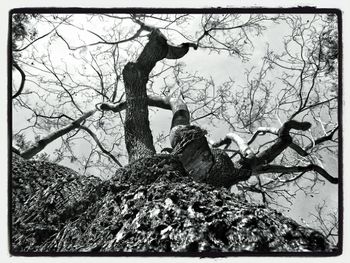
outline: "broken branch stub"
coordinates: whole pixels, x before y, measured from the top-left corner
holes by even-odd
[[[238,163],[234,164],[224,151],[217,149],[211,149],[205,136],[207,133],[198,126],[190,125],[190,115],[186,104],[179,96],[177,99],[173,98],[168,100],[171,107],[173,114],[172,124],[170,134],[170,141],[172,148],[173,146],[172,154],[177,155],[183,166],[189,175],[195,180],[199,182],[204,182],[219,187],[224,187],[228,188],[240,181],[246,180],[250,177],[252,172],[249,168],[250,163],[246,164]],[[241,145],[245,144],[236,136],[232,135],[230,140],[234,140]],[[243,150],[246,155],[250,157],[250,149],[247,145]]]
[[[190,116],[188,108],[183,99],[179,96],[178,98],[172,98],[168,100],[172,110],[173,115],[170,133],[170,142],[173,149],[172,153],[178,156],[185,169],[194,180],[204,182],[210,170],[214,163],[214,160],[212,154],[205,136],[206,132],[198,127],[190,124]]]
[[[190,125],[179,125],[172,129],[171,134],[172,139],[174,147],[172,153],[178,156],[185,169],[194,180],[202,182],[205,182],[211,168],[214,164],[214,159],[205,136],[206,132],[200,128],[196,126]]]

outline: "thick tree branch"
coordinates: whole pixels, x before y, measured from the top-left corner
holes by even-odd
[[[177,46],[172,45],[168,43],[168,52],[166,58],[169,59],[177,59],[181,58],[187,54],[189,50],[190,47],[194,48],[195,50],[197,49],[197,45],[192,43],[183,43]]]
[[[250,159],[254,157],[255,155],[251,148],[248,145],[240,136],[235,133],[228,133],[225,137],[225,138],[217,142],[212,144],[212,147],[216,148],[222,145],[226,144],[226,145],[231,143],[232,141],[236,143],[242,156],[245,158],[249,158]]]
[[[270,127],[259,127],[255,132],[251,138],[248,142],[247,144],[249,145],[255,140],[258,135],[265,135],[267,133],[278,135],[278,128]]]
[[[224,139],[212,144],[212,147],[216,148],[222,145],[226,144],[226,149],[232,140],[237,144],[241,153],[243,157],[250,159],[255,158],[255,154],[249,146],[256,138],[259,135],[269,133],[277,135],[279,137],[275,143],[267,149],[261,153],[256,156],[256,165],[266,164],[270,162],[278,156],[285,148],[290,147],[301,155],[306,157],[307,153],[301,147],[292,142],[292,139],[288,132],[292,129],[301,130],[306,130],[310,128],[311,124],[307,122],[300,122],[292,120],[293,121],[287,121],[280,129],[269,127],[259,127],[247,144],[241,137],[236,134],[232,133],[226,135]]]
[[[36,142],[32,147],[28,149],[21,153],[21,156],[26,159],[29,159],[41,151],[50,143],[71,131],[77,128],[79,128],[81,122],[85,121],[88,117],[92,116],[96,111],[97,110],[91,110],[82,115],[81,117],[75,120],[68,125],[50,134]]]
[[[151,71],[157,62],[165,58],[176,59],[183,57],[188,51],[191,44],[185,44],[180,47],[175,47],[167,43],[167,40],[160,30],[152,27],[148,28],[145,24],[137,19],[133,15],[133,19],[139,23],[143,29],[151,31],[149,37],[149,41],[145,46],[135,63],[130,62],[126,64],[123,70],[123,76],[125,84],[126,98],[126,117],[124,126],[125,130],[125,138],[126,146],[129,156],[129,162],[155,153],[155,149],[153,143],[153,139],[149,125],[148,114],[148,107],[149,98],[146,91],[146,85]],[[157,106],[168,107],[168,103],[173,111],[174,115],[181,112],[182,124],[189,124],[189,116],[187,106],[179,100],[167,99],[158,99],[155,100]],[[180,118],[172,118],[177,120]]]
[[[188,42],[180,44],[181,45],[176,46],[172,44],[167,41],[168,49],[166,57],[168,59],[177,59],[181,58],[188,53],[190,47],[194,48],[196,50],[198,47],[198,45],[194,43],[188,43]],[[132,20],[136,23],[140,25],[140,29],[142,29],[151,32],[158,30],[160,33],[159,29],[156,28],[152,26],[146,24],[137,18],[137,15],[132,15]]]
[[[249,145],[255,140],[258,135],[264,135],[267,133],[278,135],[279,130],[278,128],[268,127],[259,127],[248,142],[247,144]],[[291,148],[296,151],[296,152],[302,156],[307,156],[308,154],[306,151],[299,146],[293,142],[290,142],[292,143],[288,146]]]
[[[303,173],[310,171],[314,171],[321,175],[322,176],[328,181],[333,184],[337,184],[339,179],[332,176],[321,167],[317,165],[313,164],[311,164],[307,166],[299,166],[287,167],[279,165],[263,165],[259,167],[255,170],[253,171],[259,174],[266,173],[294,173],[298,172]]]
[[[295,151],[300,155],[304,157],[308,156],[308,151],[313,147],[324,142],[332,139],[335,133],[338,129],[338,126],[334,128],[334,129],[327,133],[327,135],[318,138],[313,142],[315,143],[311,143],[304,148],[306,149],[304,149],[298,145],[293,142],[289,143],[289,147]],[[249,145],[255,140],[258,135],[263,135],[267,133],[278,135],[279,131],[279,129],[270,127],[259,127],[253,135],[252,137],[247,144]],[[294,126],[298,128],[298,125]]]
[[[15,61],[13,64],[13,66],[20,72],[21,76],[21,83],[19,88],[15,94],[15,95],[12,96],[12,99],[14,99],[22,93],[24,87],[26,76],[24,72],[18,65]]]
[[[311,127],[311,124],[308,122],[299,122],[294,120],[290,120],[290,121],[285,122],[282,126],[278,131],[278,138],[275,143],[265,150],[257,155],[256,158],[256,165],[260,165],[267,164],[274,160],[283,151],[289,146],[293,143],[292,138],[288,132],[292,129],[305,131]],[[293,149],[296,150],[296,146],[295,148],[293,144]]]
[[[289,147],[295,151],[300,155],[304,157],[308,156],[308,153],[298,145],[292,142],[289,146]]]
[[[158,96],[148,95],[147,98],[147,102],[148,106],[156,107],[168,110],[172,110],[171,109],[170,99],[166,97],[162,97]],[[100,104],[99,103],[99,108],[104,111],[112,111],[116,113],[126,109],[126,101],[122,102],[116,103],[112,103],[104,102]]]
[[[20,151],[16,148],[12,146],[11,151],[19,155],[21,155]]]

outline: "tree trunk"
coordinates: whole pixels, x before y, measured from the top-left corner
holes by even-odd
[[[149,40],[136,62],[137,63],[128,62],[123,70],[123,76],[125,85],[126,99],[126,114],[124,127],[125,133],[125,141],[127,150],[129,157],[129,161],[131,162],[140,158],[153,155],[155,151],[153,140],[148,117],[148,100],[146,86],[149,76],[149,74],[157,62],[158,61],[166,57],[167,51],[167,47],[166,40],[159,31],[155,30],[149,35]]]
[[[91,252],[95,253],[156,252],[196,252],[195,256],[215,255],[219,252],[308,252],[331,252],[332,249],[324,236],[315,230],[299,225],[294,221],[267,207],[254,205],[238,198],[225,189],[218,189],[207,184],[194,182],[183,168],[176,155],[156,155],[142,158],[118,170],[116,176],[105,182],[97,178],[82,176],[67,168],[51,163],[25,160],[14,154],[12,177],[12,204],[10,241],[12,255],[42,255],[49,252],[53,255],[69,252],[79,252],[86,256]],[[202,254],[198,252],[208,252],[214,254]]]

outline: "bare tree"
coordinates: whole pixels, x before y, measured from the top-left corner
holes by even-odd
[[[242,43],[246,40],[247,44],[234,47],[243,59],[246,49],[252,48],[252,43],[248,41],[249,35],[244,30],[259,34],[265,29],[264,22],[275,19],[262,15],[250,16],[232,15],[204,15],[195,34],[187,35],[185,31],[180,32],[178,28],[193,18],[189,15],[130,15],[120,16],[104,14],[87,17],[88,21],[104,21],[111,26],[111,30],[106,34],[87,29],[88,37],[97,39],[91,43],[75,44],[59,31],[64,27],[81,33],[83,27],[74,24],[72,15],[61,15],[39,16],[33,19],[33,23],[45,25],[45,33],[33,39],[20,39],[16,41],[18,47],[14,48],[15,67],[26,66],[27,73],[23,71],[21,86],[14,94],[14,107],[24,108],[33,113],[29,120],[31,124],[15,133],[15,139],[18,135],[35,132],[37,140],[21,155],[26,158],[31,158],[46,147],[50,143],[61,138],[61,149],[56,152],[57,156],[56,161],[61,160],[67,150],[72,153],[71,160],[77,160],[75,151],[69,151],[71,143],[82,133],[77,132],[81,123],[88,127],[94,126],[93,133],[102,134],[94,139],[83,136],[94,145],[96,138],[100,137],[107,141],[115,141],[115,146],[122,144],[124,119],[122,114],[118,114],[120,122],[112,121],[111,116],[100,107],[101,103],[120,103],[120,110],[125,110],[123,70],[127,62],[123,56],[128,55],[135,56],[138,45],[145,46],[146,35],[156,28],[150,25],[156,23],[158,28],[171,36],[174,32],[188,42],[177,48],[173,48],[174,52],[188,51],[187,47],[201,47],[224,52],[233,55],[230,48],[224,45],[225,32],[230,30],[239,33],[235,40]],[[174,96],[179,89],[184,94],[188,88],[197,82],[208,83],[213,81],[191,75],[185,76],[183,66],[180,61],[170,62],[162,60],[161,69],[149,76],[151,84],[156,79],[169,72],[173,74],[163,76],[165,90],[161,93],[167,96],[171,91]],[[64,60],[60,62],[61,68],[56,67],[49,48],[56,43],[67,47],[67,55],[80,60],[76,67],[72,68]],[[210,105],[205,102],[203,107],[195,109],[194,115],[196,120],[214,114],[224,105],[216,102],[211,114],[207,110]],[[46,40],[46,55],[34,55],[39,52],[36,46]],[[105,152],[98,151],[93,154],[95,158],[102,155],[107,157],[105,164],[111,160]],[[25,83],[37,86],[23,93]],[[188,96],[194,104],[200,101],[199,97]],[[128,32],[119,29],[125,25],[131,27]],[[124,151],[114,152],[110,154],[124,156]],[[85,110],[87,105],[96,105],[95,109]],[[54,124],[57,130],[52,133],[48,133],[52,128]],[[100,115],[94,119],[88,117],[96,115],[96,111]],[[169,51],[168,58],[176,56]],[[195,112],[204,112],[199,117]],[[217,34],[215,42],[212,34]],[[57,103],[63,106],[58,109]],[[21,54],[20,58],[16,58],[17,54]],[[26,82],[24,75],[28,75]],[[170,87],[174,87],[170,92]],[[66,133],[67,137],[63,138]]]
[[[56,162],[68,157],[73,162],[78,162],[84,173],[93,166],[112,175],[120,166],[157,154],[149,119],[151,108],[172,111],[172,121],[169,134],[161,135],[159,141],[166,152],[178,157],[186,171],[197,181],[228,188],[235,184],[244,195],[258,193],[265,204],[278,204],[278,198],[284,198],[288,201],[298,190],[309,194],[315,185],[324,182],[338,185],[338,178],[321,163],[325,156],[337,156],[338,140],[337,47],[337,17],[329,15],[319,15],[303,17],[299,15],[278,16],[274,15],[211,14],[198,16],[184,14],[168,15],[136,14],[101,14],[97,15],[43,15],[33,18],[31,23],[44,25],[45,33],[33,39],[19,38],[13,50],[13,66],[20,74],[20,85],[13,90],[13,110],[32,115],[25,126],[14,130],[14,142],[18,145],[12,149],[26,159],[31,159],[50,145],[60,142],[54,154]],[[238,85],[230,78],[217,87],[214,79],[187,72],[181,60],[186,54],[200,50],[221,53],[247,61],[254,49],[254,39],[263,35],[267,27],[274,23],[284,24],[288,31],[283,44],[284,50],[278,53],[268,47],[260,65],[246,70],[244,85]],[[218,121],[228,126],[226,137],[216,141],[209,139],[212,135],[200,127],[202,120],[212,124]],[[76,141],[86,143],[90,149],[86,156],[80,156]],[[93,23],[104,23],[109,29],[84,26],[87,21]],[[64,47],[65,54],[55,54],[54,45]],[[77,37],[69,35],[67,30],[78,32]],[[165,147],[165,140],[169,137],[171,147]],[[34,137],[31,143],[23,142],[29,136]],[[180,38],[182,43],[173,44]]]

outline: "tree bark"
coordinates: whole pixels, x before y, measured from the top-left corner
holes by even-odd
[[[119,175],[106,181],[93,177],[82,176],[67,168],[55,164],[22,159],[14,154],[12,159],[13,165],[12,196],[10,226],[10,253],[22,256],[45,255],[41,253],[61,256],[68,252],[79,252],[106,253],[145,252],[240,252],[245,251],[266,252],[331,251],[331,247],[324,236],[315,230],[300,225],[274,210],[239,200],[226,189],[217,189],[207,184],[195,183],[187,175],[176,156],[168,155],[157,155],[146,157],[118,170]]]
[[[126,114],[124,127],[126,148],[129,156],[129,161],[131,162],[140,158],[152,155],[156,152],[153,144],[153,140],[148,117],[148,100],[146,86],[149,76],[149,74],[158,61],[166,57],[167,53],[167,45],[166,40],[159,31],[155,30],[149,35],[149,40],[136,62],[137,63],[128,62],[123,70],[123,75],[125,84],[126,100]]]
[[[185,169],[190,175],[194,180],[201,182],[205,182],[209,174],[210,170],[214,164],[214,159],[205,136],[206,132],[200,128],[196,126],[190,125],[178,125],[171,129],[171,143],[174,148],[172,153],[178,156]]]

